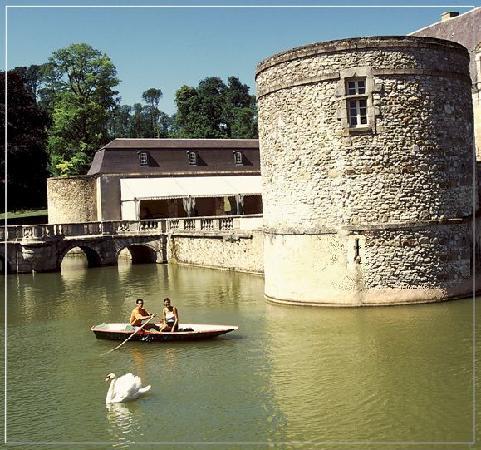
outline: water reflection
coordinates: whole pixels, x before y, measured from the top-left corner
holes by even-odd
[[[306,427],[321,440],[368,440],[373,436],[382,441],[443,440],[461,441],[469,439],[470,423],[465,419],[471,404],[471,347],[463,345],[467,338],[463,322],[470,318],[458,303],[436,305],[358,309],[307,309],[269,305],[266,314],[266,330],[272,389],[278,406],[287,418],[289,440],[303,440]],[[439,423],[449,424],[439,428]]]
[[[129,349],[133,360],[135,370],[132,372],[137,375],[143,380],[144,380],[145,376],[145,351],[140,348],[141,347],[135,346],[137,347],[132,347]]]
[[[129,404],[115,403],[106,405],[107,412],[106,416],[110,426],[108,428],[111,439],[114,443],[112,446],[116,448],[128,448],[131,442],[141,440],[142,433],[139,424],[135,419],[135,416],[133,408],[135,407]]]
[[[61,274],[8,275],[8,358],[9,366],[8,429],[11,440],[113,441],[126,448],[134,441],[246,441],[269,442],[333,440],[469,440],[472,408],[472,309],[470,300],[434,305],[361,309],[324,309],[287,307],[264,302],[262,277],[197,268],[159,265],[125,265],[88,269],[66,265]],[[89,328],[93,323],[126,321],[137,297],[144,297],[148,311],[161,312],[163,297],[171,296],[184,322],[238,324],[239,331],[211,341],[163,344],[132,342],[105,356],[98,356],[120,343],[96,340]],[[124,405],[114,405],[105,411],[106,385],[102,381],[108,372],[120,374],[131,372],[141,377],[144,384],[152,384],[152,392],[143,399]]]

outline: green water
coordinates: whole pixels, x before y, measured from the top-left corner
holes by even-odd
[[[467,444],[454,443],[473,441],[473,300],[464,300],[432,305],[354,309],[299,308],[268,304],[263,297],[263,278],[251,275],[197,268],[160,265],[140,265],[85,269],[76,257],[63,263],[62,273],[7,276],[8,300],[7,440],[21,448],[173,448],[267,448],[269,444],[276,448],[406,448],[406,442],[425,442],[408,448],[474,448]],[[131,343],[105,356],[100,356],[119,342],[96,340],[89,327],[97,323],[126,321],[138,296],[144,297],[148,311],[161,312],[163,297],[169,296],[180,311],[181,321],[238,325],[240,330],[214,340],[191,343]],[[129,404],[105,408],[107,385],[103,380],[108,372],[136,374],[153,387],[147,396]],[[478,408],[476,422],[481,422]]]

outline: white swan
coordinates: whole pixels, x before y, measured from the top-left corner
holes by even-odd
[[[111,380],[109,389],[106,396],[106,404],[125,402],[136,399],[143,394],[149,391],[151,387],[150,385],[142,387],[140,377],[132,375],[130,372],[118,378],[117,379],[115,373],[109,373],[105,379],[105,381]]]

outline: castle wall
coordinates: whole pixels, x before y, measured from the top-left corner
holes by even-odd
[[[468,223],[471,217],[473,192],[472,103],[467,51],[458,44],[427,38],[400,37],[396,38],[363,38],[316,44],[273,56],[260,64],[257,71],[260,140],[264,211],[265,295],[273,300],[314,304],[356,305],[433,301],[468,293],[470,284],[469,253],[472,240]],[[350,127],[349,100],[363,98],[367,106],[365,123]],[[346,88],[351,80],[365,80],[365,91],[362,96],[350,96]]]
[[[168,252],[167,258],[170,263],[178,263],[194,265],[219,269],[234,270],[259,274],[263,274],[263,235],[261,231],[253,231],[246,233],[242,233],[234,232],[230,235],[220,236],[206,234],[204,235],[174,234],[169,237]]]
[[[480,85],[479,89],[473,91],[473,105],[474,125],[474,129],[476,149],[476,159],[481,162],[481,82],[478,84]]]
[[[85,176],[76,176],[67,178],[59,177],[49,178],[47,181],[47,196],[48,218],[49,224],[71,223],[97,221],[97,205],[96,182],[95,177]]]

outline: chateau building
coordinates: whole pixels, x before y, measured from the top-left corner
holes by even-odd
[[[470,75],[472,82],[473,112],[474,114],[474,128],[476,140],[476,149],[477,161],[481,160],[481,7],[479,7],[460,15],[458,12],[446,12],[442,14],[440,22],[435,23],[413,32],[409,35],[423,37],[434,37],[453,41],[459,43],[468,49],[470,57]]]
[[[115,139],[97,152],[86,176],[64,178],[58,177],[48,179],[48,199],[49,223],[61,223],[91,221],[152,219],[174,217],[223,215],[230,214],[253,214],[262,213],[261,184],[258,141],[242,139],[223,140],[217,139]]]
[[[169,139],[116,139],[98,151],[86,176],[48,179],[49,223],[56,223],[262,213],[263,226],[256,239],[239,241],[218,240],[218,248],[197,239],[182,249],[177,239],[175,257],[191,263],[200,255],[211,263],[214,255],[234,254],[236,249],[253,258],[249,267],[263,267],[266,297],[275,302],[308,305],[360,306],[433,302],[471,295],[474,282],[481,282],[481,266],[473,261],[480,256],[480,230],[473,237],[473,219],[479,212],[473,168],[475,161],[475,125],[479,149],[480,129],[480,8],[465,14],[418,31],[411,36],[366,37],[316,43],[276,54],[259,63],[256,70],[259,140]],[[447,38],[417,36],[423,33],[443,35]]]

